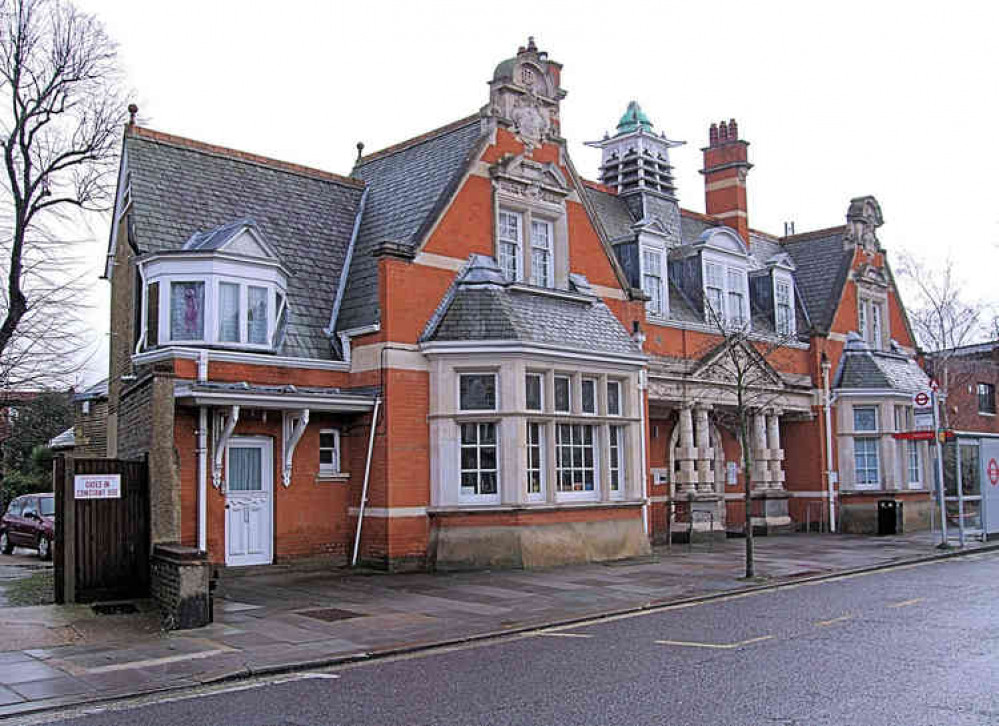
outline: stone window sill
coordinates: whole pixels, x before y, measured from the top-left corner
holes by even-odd
[[[332,473],[320,473],[315,478],[315,483],[340,483],[348,481],[350,478],[350,474],[342,472],[334,472]]]

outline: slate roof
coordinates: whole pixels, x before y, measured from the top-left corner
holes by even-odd
[[[626,202],[617,195],[596,189],[584,183],[584,190],[603,226],[609,240],[613,241],[635,235],[631,226],[637,221],[633,217]]]
[[[482,140],[479,119],[476,115],[359,160],[351,175],[367,183],[369,191],[336,329],[342,330],[369,325],[381,321],[378,307],[377,264],[372,253],[381,242],[392,241],[414,249],[455,189]]]
[[[195,233],[211,230],[251,217],[289,272],[288,305],[290,314],[281,354],[302,357],[329,359],[334,356],[324,329],[329,326],[340,275],[363,189],[361,182],[336,175],[135,127],[126,134],[125,146],[131,178],[133,240],[141,253],[179,250]]]
[[[796,266],[795,279],[796,287],[814,326],[819,332],[828,332],[838,307],[842,288],[846,281],[853,255],[852,250],[844,250],[843,237],[845,233],[845,226],[784,238],[782,247],[790,255]]]
[[[420,341],[518,341],[567,349],[642,356],[640,348],[619,321],[599,298],[586,296],[571,298],[504,282],[499,268],[493,259],[474,254],[469,265],[456,281],[445,300],[445,307],[432,322]]]
[[[834,388],[839,389],[888,389],[906,393],[912,393],[927,388],[929,384],[928,376],[913,358],[895,352],[873,351],[856,333],[850,333],[834,379]]]
[[[243,218],[222,225],[207,231],[199,231],[193,234],[182,247],[187,250],[216,250],[221,248],[245,227],[256,227],[256,223],[251,218]]]

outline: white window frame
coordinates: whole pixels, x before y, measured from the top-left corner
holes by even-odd
[[[750,328],[748,272],[744,264],[737,263],[730,257],[724,257],[707,254],[702,254],[702,273],[705,322],[712,326],[716,324],[712,317],[710,301],[712,296],[710,291],[715,290],[720,292],[720,310],[715,310],[721,322],[727,330],[731,327]],[[739,321],[735,325],[729,306],[731,298],[736,294],[741,299]],[[709,284],[709,267],[717,267],[719,271],[718,284]],[[737,284],[733,284],[733,280],[737,280]]]
[[[555,374],[553,381],[553,395],[552,408],[553,412],[568,414],[572,412],[572,395],[573,391],[572,380],[572,376],[563,374]],[[560,379],[567,380],[568,392],[567,401],[568,407],[564,409],[557,408],[558,404],[557,386]]]
[[[887,327],[887,315],[886,302],[880,299],[863,296],[858,296],[858,322],[859,332],[862,338],[873,350],[885,350],[885,342],[890,335],[890,331]]]
[[[875,436],[855,436],[854,441],[854,453],[855,489],[879,489],[881,485],[879,438]],[[867,459],[873,454],[873,461],[874,481],[862,480],[861,471],[870,472],[872,467],[859,467],[861,454]],[[863,454],[858,448],[862,443],[865,450]],[[872,451],[866,451],[868,446],[873,446]]]
[[[210,343],[212,338],[206,337],[208,332],[217,326],[217,316],[210,313],[209,308],[212,307],[211,299],[213,295],[214,288],[206,278],[183,276],[165,280],[166,284],[161,284],[159,289],[161,297],[160,304],[160,310],[161,318],[166,318],[166,338],[168,342],[184,344]],[[203,291],[202,313],[202,337],[198,339],[173,338],[172,315],[173,311],[172,302],[172,290],[174,285],[186,284],[201,283]],[[166,298],[165,307],[163,297]],[[161,339],[163,330],[161,325]],[[210,323],[213,327],[209,328]]]
[[[774,320],[775,330],[778,336],[794,336],[796,333],[796,323],[794,289],[793,282],[789,276],[781,275],[773,275]],[[781,308],[779,290],[783,287],[787,289],[787,307],[788,311],[787,326],[786,330],[782,330],[780,308]]]
[[[607,408],[606,415],[610,417],[620,417],[624,415],[623,387],[621,381],[615,380],[607,380]],[[611,410],[610,405],[610,397],[609,392],[612,387],[616,388],[618,405],[616,412]]]
[[[536,286],[550,288],[554,283],[554,241],[555,227],[554,222],[543,218],[530,216],[530,226],[531,284]],[[547,260],[544,279],[539,279],[535,257],[535,252],[544,250]],[[535,243],[534,225],[545,227],[547,236],[547,246],[542,246]]]
[[[566,421],[556,421],[555,454],[556,487],[557,499],[561,501],[580,500],[596,500],[600,499],[601,481],[600,470],[601,462],[600,429],[596,424],[574,423]],[[582,484],[583,489],[563,490],[562,485],[562,475],[565,470],[569,472],[571,486],[575,487],[575,474],[578,470],[584,479],[586,474],[592,468],[593,488],[589,490],[585,489],[585,480]],[[578,467],[572,465],[572,450],[580,448],[585,463],[585,448],[592,448],[592,467],[586,467],[584,463]],[[562,446],[570,447],[570,458],[568,466],[564,466],[562,460]],[[563,444],[561,437],[562,427],[568,427],[570,435],[568,444]],[[591,432],[591,443],[587,445],[581,442],[585,439],[582,432],[587,429]],[[574,436],[578,427],[582,440],[578,444]]]
[[[495,371],[487,371],[465,370],[458,373],[455,383],[456,387],[455,391],[457,406],[457,410],[464,413],[469,413],[478,414],[494,412],[499,409],[500,401],[500,383],[498,375]],[[461,394],[461,382],[464,377],[492,377],[494,390],[494,404],[492,408],[464,408],[462,403]]]
[[[621,425],[609,425],[608,430],[608,465],[609,479],[607,485],[610,499],[623,499],[625,494],[627,466],[626,468],[627,434],[626,426]],[[617,456],[617,467],[614,467],[614,452],[615,448]],[[615,489],[615,473],[617,480]]]
[[[646,303],[647,314],[654,317],[667,317],[669,313],[667,270],[667,257],[665,249],[642,244],[640,253],[642,289],[650,298]],[[659,263],[656,269],[652,269],[652,258],[657,258]],[[658,292],[655,296],[650,290],[652,286],[658,287]]]
[[[923,480],[921,454],[918,440],[907,440],[906,465],[908,489],[921,489]]]
[[[523,281],[523,259],[525,215],[518,211],[505,207],[500,207],[497,218],[497,260],[504,276],[511,281]],[[504,236],[503,217],[508,215],[516,220],[517,236],[513,238]],[[513,276],[509,277],[509,271],[505,264],[508,258],[504,253],[504,245],[514,244],[513,260],[514,264]]]
[[[458,467],[458,482],[459,502],[464,503],[471,503],[490,504],[500,502],[501,478],[501,455],[500,422],[496,420],[457,421],[458,431],[459,456]],[[480,492],[466,492],[463,483],[463,475],[470,472],[476,472],[477,488],[481,489],[482,473],[495,473],[496,492],[484,494]],[[495,469],[482,469],[481,464],[481,450],[490,446],[495,449]],[[462,462],[464,449],[474,448],[476,452],[476,469],[465,469]],[[482,431],[480,427],[484,425],[493,425],[494,437],[494,444],[483,446],[482,441]],[[475,427],[476,439],[473,444],[465,444],[462,437],[463,429],[466,425]]]
[[[330,476],[342,473],[341,458],[341,446],[340,429],[336,428],[323,428],[319,430],[319,444],[318,448],[319,454],[319,472],[320,476]],[[326,447],[322,446],[322,438],[325,434],[334,436],[332,447]],[[322,451],[332,451],[332,462],[328,463],[322,463]]]
[[[533,412],[543,412],[545,409],[545,374],[532,371],[526,371],[524,379],[525,383],[524,390],[524,394],[525,410]],[[534,378],[538,379],[539,385],[539,406],[536,408],[531,408],[528,403],[527,390],[527,378]]]
[[[527,501],[536,502],[542,502],[546,500],[548,450],[547,441],[547,424],[542,421],[527,419],[525,424],[526,460],[526,490],[525,494]],[[536,493],[531,491],[532,481],[532,474],[537,474],[539,489]],[[531,455],[532,449],[536,449],[538,453],[537,467],[531,467]],[[532,443],[531,430],[535,427],[539,437],[537,443]]]
[[[584,415],[597,415],[599,410],[599,403],[598,399],[599,395],[599,381],[595,378],[586,376],[581,378],[580,385],[580,412]],[[591,384],[593,393],[592,404],[592,409],[588,411],[585,407],[584,389],[586,388],[587,384]]]

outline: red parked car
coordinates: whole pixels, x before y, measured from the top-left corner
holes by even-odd
[[[36,549],[41,559],[48,560],[52,555],[52,544],[55,534],[54,530],[55,502],[53,493],[25,495],[15,498],[0,521],[0,551],[7,556],[13,552],[14,547],[22,547]]]

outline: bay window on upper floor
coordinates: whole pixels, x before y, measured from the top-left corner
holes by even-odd
[[[139,259],[139,277],[144,285],[144,293],[139,300],[139,336],[136,351],[167,345],[207,345],[265,351],[276,349],[288,316],[286,292],[287,275],[269,246],[264,243],[252,222],[244,221],[237,225],[231,225],[192,237],[182,250],[150,254]]]

